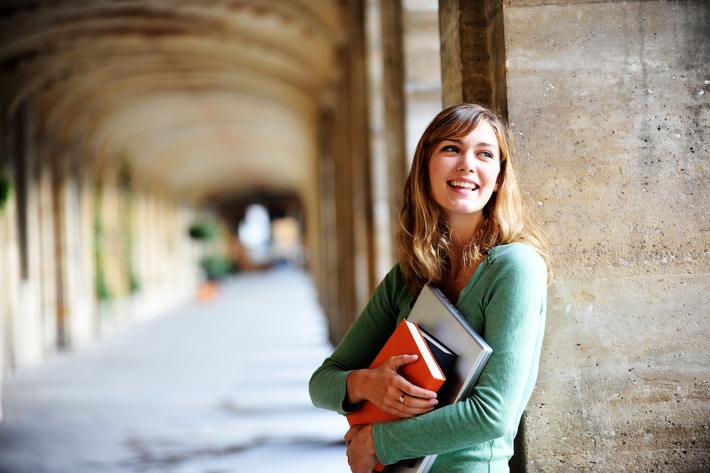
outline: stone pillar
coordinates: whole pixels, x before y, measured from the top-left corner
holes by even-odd
[[[39,302],[42,334],[41,339],[44,356],[55,351],[58,343],[57,334],[57,288],[56,284],[57,264],[54,202],[55,196],[52,185],[53,172],[49,150],[44,146],[38,146],[37,190],[38,202],[38,235],[40,250],[38,261],[38,281],[40,298]]]
[[[60,151],[61,147],[56,146],[52,151],[55,156],[54,162],[50,163],[52,170],[52,209],[54,217],[54,226],[53,233],[56,244],[54,285],[57,294],[56,301],[56,315],[57,345],[61,348],[68,347],[68,320],[72,311],[73,302],[71,295],[71,267],[72,260],[69,246],[77,241],[70,231],[75,227],[71,221],[78,216],[69,206],[71,187],[71,179],[68,171],[68,161],[66,153]]]
[[[503,21],[503,3],[499,0],[440,0],[440,25],[442,60],[443,102],[445,106],[463,102],[478,102],[498,110],[505,116],[507,111],[504,22]]]
[[[352,193],[349,198],[353,201],[354,214],[351,224],[355,244],[354,275],[354,315],[357,316],[367,303],[376,284],[374,265],[373,204],[371,178],[368,106],[367,54],[365,28],[365,1],[359,1],[350,7],[348,17],[352,19],[348,59],[348,73],[350,86],[349,95],[351,123],[349,132],[350,146],[346,154],[350,162],[353,184]]]
[[[404,175],[408,171],[412,159],[419,139],[431,120],[442,108],[441,44],[439,28],[439,13],[438,0],[404,0],[402,15],[403,54],[405,68],[404,73],[404,104],[405,117],[400,120],[406,124],[406,143],[404,156]],[[401,182],[397,182],[397,191],[401,191]],[[402,182],[405,176],[401,175]]]
[[[10,325],[10,296],[11,278],[14,271],[11,265],[11,247],[9,235],[10,226],[8,216],[8,208],[15,205],[9,192],[5,200],[0,201],[0,422],[2,422],[3,414],[2,390],[4,374],[9,371],[10,359],[9,333]],[[7,144],[7,131],[4,120],[0,119],[0,176],[10,182],[10,155]]]
[[[17,190],[16,185],[15,158],[12,143],[12,134],[14,130],[11,126],[6,126],[0,129],[0,171],[10,182],[12,186],[6,202],[0,212],[0,383],[2,379],[2,375],[10,371],[14,364],[14,349],[13,326],[16,322],[12,317],[17,311],[20,268],[17,235]],[[0,120],[0,128],[6,123]]]
[[[366,59],[364,23],[364,2],[349,2],[346,14],[350,28],[347,42],[340,54],[340,60],[343,72],[335,94],[334,103],[337,113],[325,111],[323,119],[326,124],[325,130],[331,129],[332,133],[322,137],[320,167],[322,192],[321,219],[324,231],[320,242],[329,254],[323,256],[323,306],[330,321],[331,339],[336,343],[350,326],[367,302],[375,285],[372,203],[370,180],[368,126]]]
[[[320,303],[328,320],[331,342],[336,343],[344,332],[340,318],[338,299],[338,279],[332,275],[338,275],[338,246],[336,214],[336,191],[337,185],[335,177],[335,141],[334,136],[336,132],[335,115],[331,109],[324,110],[320,126],[318,164],[319,196],[320,247],[318,249],[320,254],[318,270],[315,274],[316,278],[315,282],[320,296]]]
[[[515,126],[520,182],[540,211],[552,246],[556,278],[549,292],[548,322],[539,379],[526,417],[527,472],[615,471],[710,471],[710,323],[710,228],[709,224],[710,152],[707,145],[710,126],[710,5],[706,2],[546,2],[506,1],[506,43],[509,119]]]
[[[337,343],[344,332],[343,324],[341,317],[342,310],[339,302],[341,279],[333,275],[339,275],[338,269],[340,238],[337,233],[337,221],[336,190],[339,185],[336,181],[335,158],[336,153],[335,138],[337,132],[336,115],[331,108],[327,108],[323,112],[319,128],[318,159],[319,203],[318,209],[320,226],[320,245],[318,249],[320,254],[318,271],[314,274],[320,302],[328,321],[330,339],[333,344]]]
[[[395,237],[398,230],[402,187],[419,137],[430,120],[441,108],[441,82],[439,53],[438,0],[420,1],[393,1],[369,0],[367,4],[368,58],[370,89],[370,130],[372,174],[376,235],[376,281],[380,280],[396,261]]]
[[[39,363],[44,357],[44,336],[42,328],[41,297],[41,256],[42,248],[40,241],[39,194],[35,120],[33,100],[20,105],[12,121],[12,153],[16,170],[15,183],[17,205],[17,222],[20,271],[17,306],[15,312],[11,314],[12,322],[12,334],[14,353],[14,369]]]
[[[89,161],[80,149],[72,149],[69,170],[70,181],[66,203],[71,222],[67,221],[67,225],[74,225],[73,230],[66,229],[73,240],[68,240],[70,257],[74,260],[69,264],[66,286],[72,306],[67,325],[67,336],[71,347],[79,347],[95,339],[98,334],[98,316],[96,308],[94,245],[93,194],[93,184],[89,168]]]
[[[69,149],[58,155],[55,163],[53,184],[54,198],[55,230],[57,246],[56,269],[58,342],[61,347],[78,348],[93,340],[97,333],[96,319],[93,307],[94,296],[92,275],[93,269],[88,270],[90,285],[85,282],[87,261],[93,266],[94,257],[92,232],[93,226],[89,224],[88,233],[84,228],[86,220],[90,218],[91,208],[82,204],[83,197],[80,171],[83,167],[77,149]],[[56,146],[57,153],[63,148]]]
[[[392,266],[393,256],[393,237],[394,213],[391,200],[390,165],[388,152],[387,131],[391,129],[387,124],[385,111],[387,96],[385,90],[385,66],[383,58],[383,25],[381,7],[381,0],[367,0],[366,20],[369,94],[369,117],[370,127],[369,132],[373,210],[375,267],[376,279],[380,280]]]
[[[390,219],[390,239],[393,250],[393,261],[397,258],[394,244],[396,233],[399,228],[399,213],[401,206],[401,198],[402,188],[408,165],[408,161],[406,153],[406,131],[405,74],[403,34],[403,12],[401,0],[386,1],[381,1],[381,11],[382,39],[384,67],[384,118],[388,178],[387,179]]]

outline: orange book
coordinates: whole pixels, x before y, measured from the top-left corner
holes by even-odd
[[[419,356],[417,361],[399,368],[398,373],[414,385],[437,392],[446,379],[428,345],[417,325],[406,320],[402,320],[370,366],[370,368],[376,368],[393,356],[408,354],[415,354]],[[382,411],[369,401],[364,401],[363,405],[357,410],[346,416],[350,425],[367,424],[397,420],[399,417]]]
[[[369,368],[376,368],[393,356],[408,354],[414,354],[418,355],[417,361],[399,368],[398,373],[414,385],[437,392],[446,379],[421,331],[416,324],[403,319],[383,347]],[[348,421],[350,425],[367,424],[397,420],[398,416],[386,413],[368,401],[364,401],[361,407],[347,416]],[[384,468],[384,464],[378,463],[373,470],[380,473]]]

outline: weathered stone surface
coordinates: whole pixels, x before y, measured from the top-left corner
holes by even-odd
[[[710,466],[710,329],[706,321],[710,303],[710,235],[708,189],[710,182],[710,156],[707,146],[710,117],[710,49],[710,5],[699,2],[568,2],[564,5],[541,2],[513,2],[506,7],[505,19],[509,117],[516,133],[521,180],[531,200],[540,210],[552,242],[557,279],[551,288],[548,329],[539,384],[526,417],[528,471],[706,471]]]

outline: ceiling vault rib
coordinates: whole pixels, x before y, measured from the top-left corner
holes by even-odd
[[[198,202],[208,199],[226,200],[255,188],[289,194],[314,185],[318,116],[338,78],[337,52],[345,39],[339,0],[133,0],[126,1],[96,0],[88,4],[74,0],[11,0],[0,7],[0,118],[10,120],[23,102],[33,99],[39,133],[63,149],[80,149],[80,158],[96,169],[129,163],[140,182],[165,188]],[[43,159],[70,159],[72,152]]]

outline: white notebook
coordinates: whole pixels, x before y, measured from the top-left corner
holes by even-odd
[[[427,284],[423,288],[413,307],[407,320],[418,324],[457,355],[453,369],[447,376],[447,380],[439,391],[437,396],[441,405],[447,405],[467,397],[474,386],[493,350],[478,333],[474,331],[448,299],[434,286]],[[413,466],[409,467],[400,463],[384,467],[384,473],[427,473],[436,459],[436,455],[430,455],[414,461]]]

